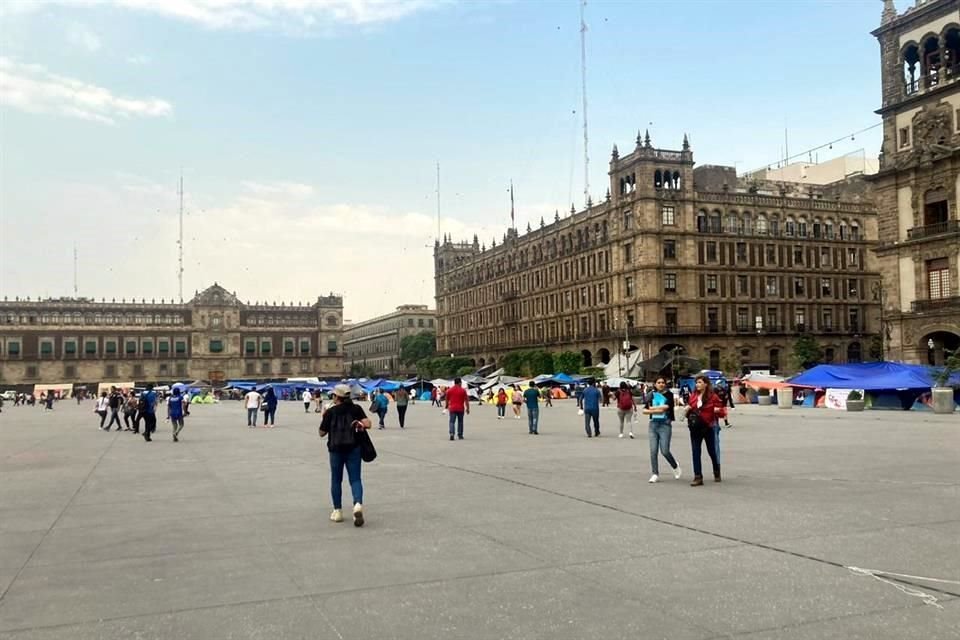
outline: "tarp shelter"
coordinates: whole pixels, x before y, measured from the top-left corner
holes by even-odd
[[[55,395],[63,399],[70,397],[72,393],[73,389],[72,383],[64,383],[60,384],[35,384],[33,393],[35,397],[39,398],[41,394],[47,395],[52,391]]]
[[[630,388],[636,387],[640,382],[626,378],[617,377],[613,377],[605,380],[605,384],[612,388],[615,387],[619,387],[622,382],[627,384]]]
[[[819,365],[789,379],[787,383],[793,386],[828,389],[860,389],[865,391],[909,389],[930,389],[934,384],[934,370],[924,366],[890,362],[831,365]],[[949,384],[960,385],[960,372],[950,377]]]
[[[122,390],[133,390],[136,384],[132,381],[127,382],[103,382],[99,383],[97,391],[98,396],[105,391],[109,393],[112,387]]]
[[[579,381],[576,379],[565,373],[558,373],[553,376],[549,381],[554,383],[561,384],[577,384]]]
[[[751,373],[741,378],[739,382],[743,385],[756,390],[761,389],[779,389],[788,386],[783,377]]]

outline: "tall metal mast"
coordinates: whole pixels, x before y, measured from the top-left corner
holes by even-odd
[[[179,223],[178,248],[178,272],[179,300],[182,305],[183,302],[183,274],[184,272],[183,265],[183,179],[182,168],[181,170],[179,188]]]
[[[584,202],[585,206],[590,199],[589,178],[588,123],[587,98],[586,73],[586,36],[587,28],[584,14],[587,0],[581,0],[580,10],[581,60],[582,98],[583,122],[584,154]]]
[[[441,221],[440,217],[441,213],[440,194],[440,164],[438,160],[436,167],[436,195],[437,217],[437,242],[440,242],[441,232]]]
[[[73,251],[73,261],[74,289],[74,296],[77,297],[78,295],[78,254],[76,244],[74,244]]]

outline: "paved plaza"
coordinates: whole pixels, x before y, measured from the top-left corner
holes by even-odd
[[[372,431],[381,458],[364,466],[366,527],[330,523],[328,467],[315,413],[304,414],[301,403],[281,403],[277,429],[247,429],[240,402],[195,407],[178,444],[162,419],[154,443],[131,434],[99,432],[91,404],[59,403],[53,412],[5,405],[0,424],[0,639],[433,639],[796,639],[817,638],[883,640],[960,638],[960,496],[960,417],[918,413],[738,408],[722,438],[723,483],[690,488],[690,447],[685,425],[675,425],[674,451],[685,474],[676,482],[661,460],[662,482],[651,486],[646,428],[636,440],[616,439],[616,411],[603,409],[600,439],[586,439],[572,400],[541,410],[541,436],[527,436],[526,420],[496,420],[494,407],[475,408],[466,421],[465,441],[448,441],[444,415],[422,402],[410,408],[407,430],[398,430],[392,405],[387,431]],[[886,582],[850,571],[850,566],[914,576]],[[897,586],[936,597],[936,607]]]

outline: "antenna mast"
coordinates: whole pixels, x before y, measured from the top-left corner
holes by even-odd
[[[441,233],[441,222],[440,213],[441,209],[440,198],[440,164],[437,160],[436,167],[436,195],[437,217],[437,242],[440,243]]]
[[[581,59],[582,97],[583,121],[584,155],[584,199],[585,207],[590,198],[589,193],[589,163],[588,140],[587,98],[586,77],[586,36],[587,28],[584,15],[587,0],[581,0],[580,11]]]
[[[184,271],[183,266],[183,175],[181,170],[179,189],[179,225],[178,248],[178,274],[179,296],[179,300],[182,305],[183,301],[183,275]]]
[[[74,242],[73,253],[74,296],[77,297],[78,295],[78,254],[76,245]]]

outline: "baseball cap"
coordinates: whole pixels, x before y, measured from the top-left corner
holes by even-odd
[[[351,390],[349,386],[345,384],[339,384],[334,387],[333,392],[334,395],[341,398],[348,398],[351,394]]]

